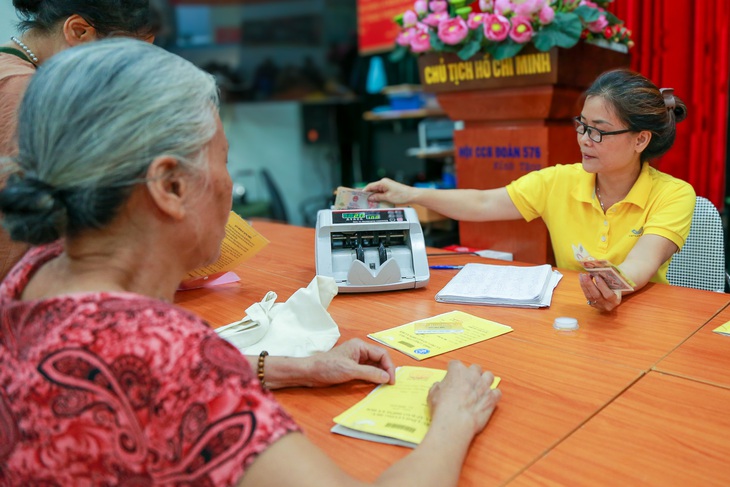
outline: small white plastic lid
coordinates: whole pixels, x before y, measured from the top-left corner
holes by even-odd
[[[570,331],[577,330],[579,327],[577,319],[569,317],[559,317],[554,319],[553,327],[558,330],[565,331]]]

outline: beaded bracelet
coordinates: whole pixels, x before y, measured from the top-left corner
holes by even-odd
[[[264,371],[265,357],[268,356],[268,352],[264,350],[259,354],[257,372],[257,376],[263,389],[266,388]]]

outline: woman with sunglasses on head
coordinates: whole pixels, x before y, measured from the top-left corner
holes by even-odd
[[[400,184],[386,178],[368,185],[364,190],[376,193],[369,198],[374,201],[388,201],[398,205],[416,203],[455,219],[468,221],[531,220],[541,216],[548,228],[558,268],[583,270],[573,255],[572,245],[581,243],[593,258],[611,260],[641,289],[648,281],[667,283],[666,273],[670,258],[682,247],[688,234],[696,198],[691,185],[652,168],[647,162],[666,153],[674,143],[677,123],[686,118],[686,105],[668,89],[658,89],[651,81],[639,74],[628,70],[614,70],[602,74],[585,93],[586,97],[581,114],[574,121],[583,161],[577,164],[552,166],[525,175],[505,187],[487,190],[464,189],[456,190],[419,189]],[[603,311],[614,310],[621,302],[622,292],[614,292],[602,278],[581,274],[580,283],[589,305]]]
[[[0,46],[0,158],[11,156],[17,151],[16,130],[17,110],[28,83],[38,67],[55,54],[69,47],[111,36],[125,36],[152,41],[158,19],[147,0],[133,0],[121,2],[113,0],[13,0],[13,4],[21,21],[19,25],[20,33]],[[0,281],[27,249],[26,245],[10,241],[6,233],[0,229]],[[0,186],[12,168],[0,159]]]

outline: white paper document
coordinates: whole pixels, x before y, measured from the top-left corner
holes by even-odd
[[[554,271],[550,265],[531,266],[525,267],[469,263],[440,291],[436,295],[436,301],[447,303],[490,305],[536,308],[550,306],[553,291],[562,277],[558,271]]]

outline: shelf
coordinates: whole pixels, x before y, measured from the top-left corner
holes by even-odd
[[[396,110],[377,112],[368,111],[363,114],[364,121],[381,121],[407,119],[446,116],[446,114],[442,109],[426,108],[421,109],[401,110]]]
[[[408,149],[406,153],[408,156],[412,156],[423,159],[440,159],[454,156],[454,150],[453,146],[449,147],[437,147],[421,148],[419,147]]]

